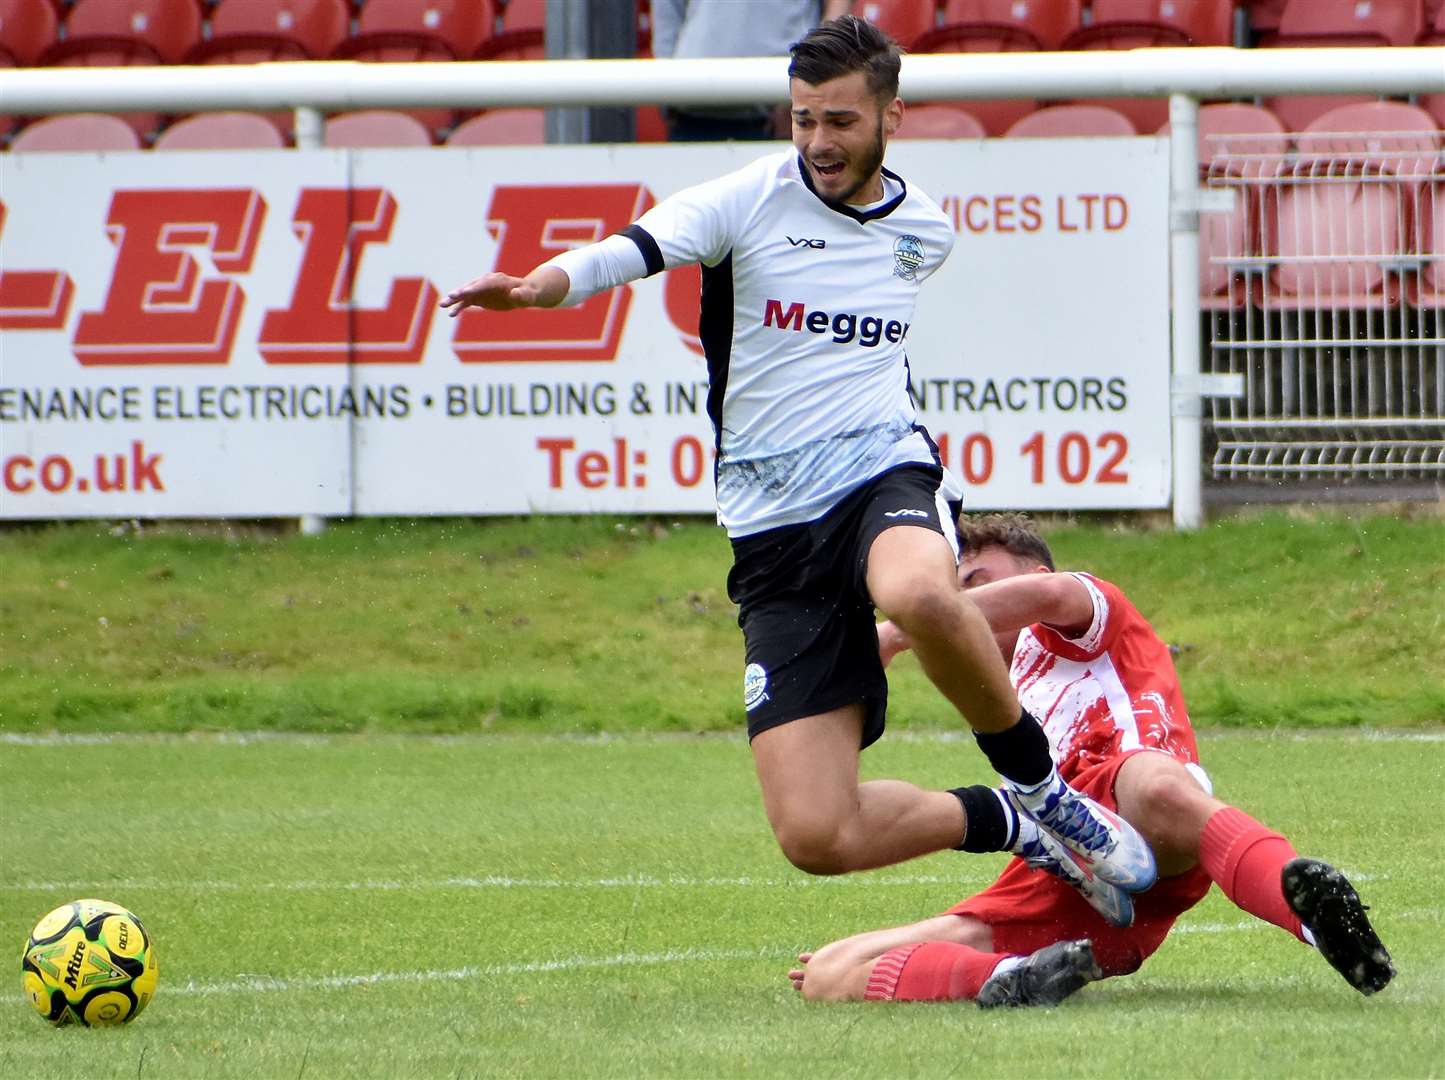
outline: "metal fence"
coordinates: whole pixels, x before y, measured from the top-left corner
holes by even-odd
[[[1205,186],[1234,192],[1234,211],[1204,216],[1201,228],[1201,290],[1206,336],[1204,372],[1243,374],[1244,396],[1212,399],[1206,413],[1206,461],[1215,483],[1326,481],[1360,487],[1445,480],[1445,188],[1438,132],[1375,131],[1361,134],[1228,136],[1204,143]]]

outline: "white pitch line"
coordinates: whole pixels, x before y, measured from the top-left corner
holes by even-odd
[[[773,948],[750,950],[713,950],[687,949],[645,954],[621,954],[600,957],[576,956],[553,960],[435,970],[422,970],[308,977],[283,978],[264,975],[242,975],[232,979],[212,982],[189,981],[177,987],[166,989],[166,994],[185,996],[254,992],[258,993],[338,989],[383,984],[461,981],[500,976],[690,962],[715,962],[794,957],[794,951]]]
[[[981,887],[988,879],[932,875],[876,877],[859,876],[768,878],[746,876],[697,878],[684,876],[655,877],[642,874],[585,880],[534,879],[492,875],[479,877],[459,877],[431,880],[373,880],[342,882],[303,880],[286,882],[122,880],[108,881],[101,880],[0,883],[0,891],[54,892],[93,889],[183,892],[271,891],[292,892],[325,891],[399,891],[450,888],[483,890],[536,889],[745,888],[804,888],[808,887],[949,885],[960,888]]]
[[[699,735],[668,732],[653,733],[547,734],[448,735],[389,733],[374,736],[296,732],[249,731],[193,733],[146,733],[142,732],[86,733],[35,733],[0,731],[0,745],[31,747],[54,747],[132,743],[194,743],[247,746],[260,744],[291,743],[313,745],[356,743],[368,738],[453,745],[468,743],[553,743],[615,745],[647,745],[665,742],[696,741]],[[1284,730],[1262,732],[1206,727],[1197,733],[1203,741],[1243,738],[1286,739],[1295,741],[1398,742],[1445,743],[1445,732],[1429,731],[1360,729]],[[900,743],[971,744],[971,733],[964,731],[903,731],[889,733],[888,740]],[[741,732],[708,732],[704,738],[742,742]]]
[[[201,996],[221,994],[338,990],[359,986],[463,981],[516,975],[686,963],[728,962],[754,960],[792,960],[799,950],[767,947],[750,950],[712,950],[691,948],[653,953],[625,953],[606,956],[576,955],[558,959],[516,962],[507,964],[401,971],[384,971],[347,975],[283,977],[255,974],[208,982],[193,980],[165,989],[166,996]],[[1171,934],[1228,934],[1264,930],[1279,933],[1278,929],[1256,918],[1232,923],[1184,923],[1173,928]],[[1395,918],[1411,919],[1439,914],[1430,909],[1412,909],[1394,913]]]
[[[748,876],[712,877],[629,875],[606,878],[574,880],[522,878],[499,875],[421,880],[394,880],[378,879],[334,882],[311,880],[272,882],[204,880],[112,880],[0,882],[0,892],[64,892],[92,890],[122,890],[206,893],[211,892],[387,892],[454,888],[468,890],[555,890],[683,888],[801,888],[949,886],[962,890],[983,888],[991,878],[954,875],[879,876],[851,875],[812,877],[765,878]],[[1392,874],[1360,872],[1345,867],[1343,871],[1352,883],[1367,883],[1392,880]]]

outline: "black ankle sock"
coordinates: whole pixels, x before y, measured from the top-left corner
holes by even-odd
[[[1017,723],[1004,731],[993,733],[974,732],[976,741],[994,769],[1006,779],[1025,786],[1035,786],[1047,779],[1053,768],[1047,737],[1038,722],[1027,710],[1023,710]]]
[[[962,804],[965,817],[965,837],[955,850],[978,853],[1008,850],[1016,836],[1016,824],[1007,812],[994,789],[982,784],[949,790]]]

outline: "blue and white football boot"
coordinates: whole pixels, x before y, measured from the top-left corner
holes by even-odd
[[[1020,815],[1018,837],[1012,850],[1030,867],[1045,871],[1075,888],[1092,907],[1113,927],[1126,928],[1133,924],[1134,906],[1130,894],[1097,876],[1083,859],[1042,829],[1030,818]]]
[[[1006,780],[1005,790],[1016,808],[1076,855],[1094,876],[1127,892],[1139,892],[1150,888],[1157,880],[1157,868],[1153,852],[1139,833],[1120,816],[1073,789],[1055,773],[1035,788],[1027,788]]]

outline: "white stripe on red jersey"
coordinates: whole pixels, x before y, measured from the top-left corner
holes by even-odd
[[[1022,705],[1038,719],[1048,737],[1055,762],[1066,780],[1118,753],[1141,748],[1161,750],[1186,763],[1198,764],[1197,748],[1177,675],[1167,646],[1117,586],[1086,574],[1073,574],[1089,590],[1095,614],[1088,631],[1072,639],[1041,623],[1021,630],[1010,670]]]

